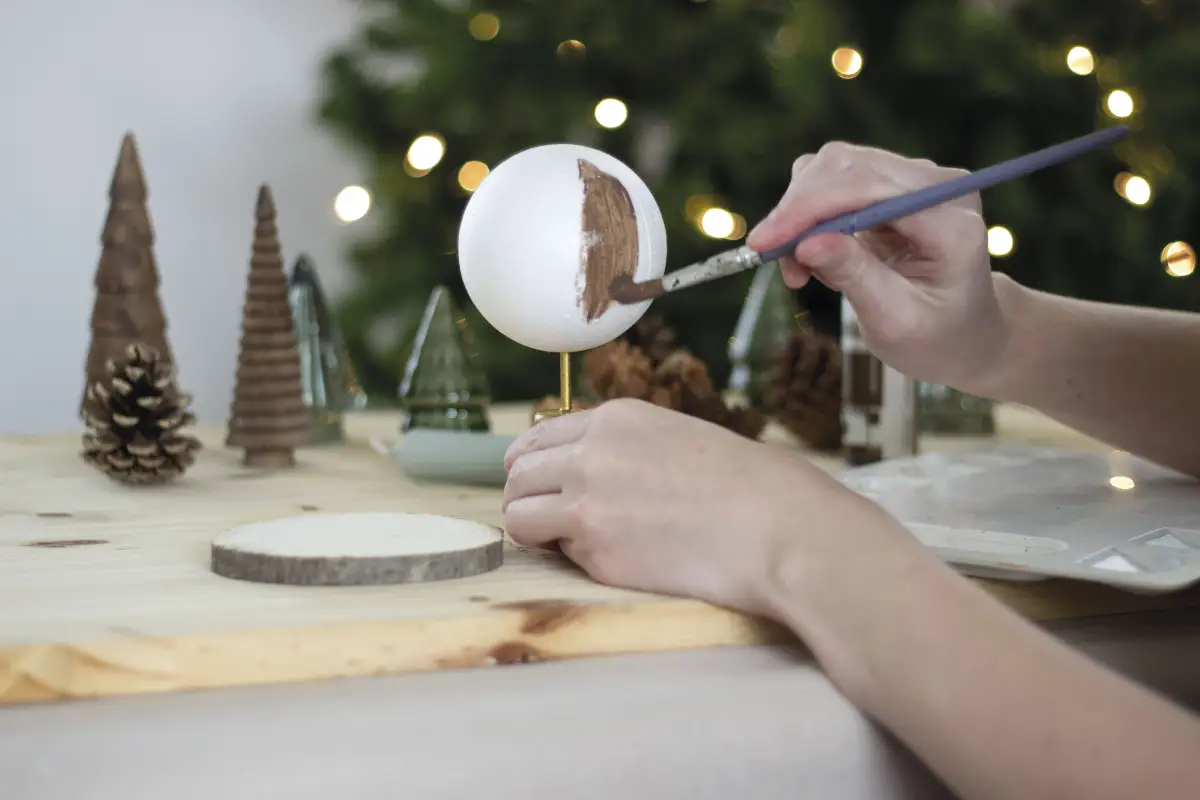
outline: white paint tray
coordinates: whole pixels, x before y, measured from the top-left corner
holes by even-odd
[[[839,479],[850,488],[880,503],[943,559],[968,574],[1010,580],[1034,580],[1057,577],[1097,582],[1140,593],[1167,593],[1200,582],[1200,483],[1118,451],[1105,455],[998,442],[990,446],[892,459],[840,473]]]

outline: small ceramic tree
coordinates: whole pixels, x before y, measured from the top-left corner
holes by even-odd
[[[764,407],[764,390],[780,354],[788,345],[795,333],[801,329],[799,310],[793,293],[783,282],[778,265],[770,262],[759,267],[746,297],[727,350],[732,369],[729,381],[730,391],[744,394],[750,404],[760,409]]]
[[[277,468],[295,465],[294,450],[309,441],[311,424],[302,393],[300,363],[275,219],[276,210],[269,186],[260,187],[256,209],[256,225],[243,312],[242,335],[227,446],[245,449],[244,462],[247,466]]]
[[[92,337],[86,361],[84,398],[81,402],[81,413],[86,400],[87,387],[108,378],[108,362],[123,359],[130,345],[139,344],[153,349],[162,363],[172,365],[173,358],[166,332],[167,325],[164,311],[158,294],[159,276],[153,251],[154,235],[146,204],[148,194],[133,134],[125,134],[109,190],[110,203],[101,238],[102,250],[94,280],[96,295],[91,320]]]
[[[307,255],[300,255],[294,264],[289,279],[289,296],[299,353],[304,401],[312,420],[311,444],[344,441],[343,412],[365,408],[366,396],[359,383],[314,263]]]
[[[440,285],[431,294],[417,332],[398,392],[404,414],[400,430],[427,428],[473,431],[490,431],[488,409],[490,394],[487,379],[474,347],[466,319],[455,307],[449,291]]]

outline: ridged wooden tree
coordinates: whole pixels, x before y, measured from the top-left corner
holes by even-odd
[[[80,408],[81,414],[86,400],[87,387],[108,377],[107,362],[124,358],[129,345],[140,344],[157,351],[162,362],[173,365],[173,357],[166,333],[167,323],[158,293],[159,276],[153,251],[154,234],[146,205],[148,194],[133,134],[128,132],[123,140],[109,190],[110,203],[101,238],[102,250],[94,281],[96,295],[91,320],[92,337],[85,365],[85,386]]]
[[[259,191],[256,208],[256,224],[243,311],[242,333],[227,446],[244,449],[246,466],[269,468],[291,467],[295,464],[294,450],[309,441],[311,422],[303,399],[300,363],[276,221],[276,209],[269,187],[264,184]]]

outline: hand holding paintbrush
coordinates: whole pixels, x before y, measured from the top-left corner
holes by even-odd
[[[622,275],[611,284],[609,291],[612,299],[621,304],[636,304],[681,289],[740,272],[790,255],[803,240],[820,234],[835,233],[849,235],[883,226],[902,218],[1079,156],[1127,137],[1131,131],[1124,125],[1099,131],[985,168],[973,173],[875,203],[859,210],[837,216],[809,228],[782,245],[760,253],[746,246],[725,252],[667,275],[660,279],[637,283]]]

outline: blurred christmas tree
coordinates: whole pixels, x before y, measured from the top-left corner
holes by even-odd
[[[976,168],[1075,136],[1121,118],[1136,135],[1115,152],[1097,154],[988,192],[985,201],[996,265],[1029,285],[1075,296],[1168,307],[1198,307],[1200,279],[1179,280],[1159,260],[1173,241],[1200,245],[1196,187],[1188,178],[1200,165],[1200,99],[1190,82],[1200,64],[1200,4],[1178,0],[1061,0],[1051,3],[1004,0],[660,0],[359,0],[367,14],[362,32],[326,63],[322,118],[370,161],[378,235],[355,248],[361,283],[341,309],[346,338],[371,393],[392,395],[422,306],[434,285],[447,284],[468,308],[453,253],[461,209],[490,166],[524,147],[569,140],[604,149],[633,166],[650,183],[667,221],[673,268],[730,246],[786,189],[793,158],[838,138],[958,166]],[[725,350],[752,274],[673,295],[658,304],[686,345],[710,364],[719,382],[729,374]],[[495,399],[530,398],[556,391],[556,359],[513,345],[473,315]],[[836,327],[837,298],[815,286],[803,298],[818,329]],[[1195,258],[1187,244],[1173,247],[1171,271],[1186,274]]]

